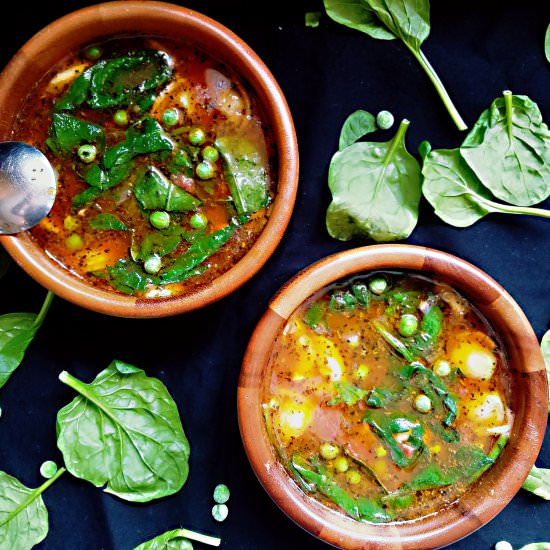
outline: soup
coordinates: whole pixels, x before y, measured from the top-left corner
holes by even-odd
[[[262,390],[263,409],[267,432],[280,458],[300,489],[323,504],[359,521],[382,522],[410,520],[434,513],[452,504],[494,463],[506,443],[513,419],[509,406],[510,375],[503,350],[489,324],[468,301],[448,285],[413,273],[375,272],[327,287],[314,294],[291,315],[274,343]]]
[[[58,174],[58,194],[50,215],[29,232],[51,259],[95,287],[150,299],[189,292],[229,270],[252,246],[267,223],[275,192],[274,143],[258,101],[233,70],[186,43],[144,37],[112,40],[90,46],[60,62],[28,97],[13,130],[13,139],[31,143],[45,152]]]

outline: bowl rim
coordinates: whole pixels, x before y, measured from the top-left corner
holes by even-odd
[[[197,11],[163,1],[135,0],[117,0],[95,4],[73,11],[53,21],[32,36],[16,53],[0,74],[0,104],[5,106],[13,92],[13,87],[24,75],[30,63],[53,43],[59,42],[66,33],[83,34],[80,46],[107,35],[100,23],[120,26],[119,34],[144,34],[144,29],[169,21],[171,28],[176,24],[193,29],[195,33],[204,33],[204,42],[219,50],[223,44],[224,51],[221,61],[229,65],[228,59],[239,59],[238,74],[257,95],[274,137],[277,154],[277,189],[267,224],[249,251],[227,271],[209,283],[186,294],[165,298],[141,299],[95,288],[60,266],[33,243],[27,232],[11,235],[0,236],[0,242],[17,263],[36,281],[57,295],[75,304],[97,312],[120,317],[160,317],[179,314],[201,308],[225,297],[249,280],[262,268],[279,244],[289,224],[297,194],[299,165],[297,138],[292,116],[286,99],[275,77],[256,53],[235,33],[217,21]],[[0,138],[6,138],[11,130],[11,123],[0,122]],[[70,53],[65,45],[62,53],[57,56],[57,60]],[[52,63],[42,67],[42,76],[52,67]],[[136,16],[142,21],[139,27],[134,26]],[[208,54],[208,46],[201,44]]]
[[[548,387],[544,362],[538,341],[526,316],[510,294],[492,277],[466,260],[436,249],[406,244],[384,244],[361,247],[329,255],[306,267],[289,280],[273,297],[251,336],[242,363],[237,394],[237,413],[242,442],[250,464],[258,480],[272,499],[287,516],[306,531],[332,545],[346,549],[373,548],[440,548],[464,538],[487,523],[505,507],[521,487],[540,451],[547,423]],[[297,306],[314,293],[327,285],[360,273],[385,269],[421,272],[447,282],[470,300],[477,296],[472,302],[489,321],[508,347],[514,341],[513,357],[508,358],[512,369],[522,381],[522,403],[521,416],[513,425],[511,437],[499,459],[459,500],[443,510],[415,520],[378,524],[358,522],[331,510],[304,494],[279,461],[267,435],[261,409],[261,389],[264,370],[272,348],[273,339]],[[496,318],[511,329],[503,336],[495,325]]]

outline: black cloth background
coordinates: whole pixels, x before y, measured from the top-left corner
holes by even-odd
[[[137,365],[166,384],[178,405],[191,448],[190,476],[182,491],[171,497],[143,505],[128,504],[66,474],[44,494],[50,517],[50,534],[38,548],[77,550],[127,550],[168,529],[182,526],[221,536],[223,549],[242,550],[292,548],[322,549],[328,546],[296,526],[279,510],[255,479],[241,444],[236,415],[236,390],[241,360],[249,338],[273,293],[301,268],[331,253],[367,243],[357,241],[345,243],[329,238],[323,221],[330,199],[326,174],[345,117],[355,109],[390,110],[398,121],[407,117],[411,122],[406,144],[413,154],[422,138],[430,140],[434,147],[455,147],[463,140],[419,65],[399,42],[378,41],[334,23],[324,14],[319,28],[305,27],[304,12],[323,9],[320,1],[266,2],[189,1],[185,5],[219,20],[246,41],[272,71],[285,94],[294,117],[300,148],[300,182],[295,210],[283,241],[259,274],[232,295],[200,311],[165,319],[143,321],[114,318],[87,311],[57,298],[18,371],[0,392],[0,468],[33,488],[42,482],[38,469],[45,459],[62,460],[54,442],[56,411],[72,399],[75,393],[56,379],[62,369],[90,382],[114,357]],[[460,112],[470,126],[504,89],[527,95],[537,102],[547,123],[550,119],[550,65],[544,58],[543,41],[550,14],[547,1],[502,2],[432,2],[432,31],[423,49],[441,77]],[[525,311],[539,339],[550,326],[550,221],[520,216],[491,215],[468,229],[450,228],[433,215],[431,208],[423,199],[418,227],[406,242],[433,247],[461,256],[487,272],[506,288]],[[452,549],[488,549],[504,538],[515,546],[550,539],[550,504],[522,490],[495,519],[464,540],[452,544]],[[14,1],[3,5],[0,38],[1,67],[32,34],[56,18],[91,2],[43,2],[31,5]],[[14,264],[0,284],[0,312],[37,311],[46,292]],[[211,517],[213,487],[222,481],[230,487],[229,518],[218,524]],[[550,439],[548,435],[536,464],[550,468]],[[372,138],[387,140],[393,131]]]

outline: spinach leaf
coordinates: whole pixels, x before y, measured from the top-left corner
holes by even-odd
[[[19,550],[29,550],[46,538],[49,529],[48,512],[41,495],[51,485],[65,472],[65,468],[60,468],[54,476],[46,481],[39,487],[35,489],[31,489],[22,484],[19,480],[0,470],[0,522],[0,548]]]
[[[12,374],[22,361],[26,350],[43,322],[53,299],[54,293],[48,292],[39,314],[29,313],[11,313],[0,316],[0,389],[4,386]]]
[[[89,384],[84,383],[64,371],[59,375],[60,380],[78,392],[79,396],[58,412],[57,419],[57,444],[62,453],[68,471],[77,477],[89,481],[98,487],[105,486],[105,491],[126,500],[137,502],[145,502],[173,494],[180,490],[187,478],[190,448],[184,433],[176,404],[161,381],[146,375],[143,370],[116,359]]]
[[[326,310],[326,302],[317,301],[312,304],[306,311],[303,317],[304,322],[312,329],[318,331],[324,331],[328,330],[328,326],[327,322],[325,318]]]
[[[229,225],[213,233],[206,235],[199,235],[195,237],[188,249],[175,259],[174,263],[164,272],[160,275],[160,283],[165,284],[179,282],[193,275],[199,274],[195,270],[200,264],[217,251],[227,242],[234,232],[235,226]]]
[[[365,33],[374,38],[381,39],[399,38],[415,57],[431,81],[456,125],[461,130],[465,130],[467,126],[461,117],[437,74],[420,48],[430,33],[430,11],[429,0],[324,0],[325,8],[328,14],[334,21]]]
[[[535,466],[533,466],[528,476],[522,486],[522,488],[546,500],[550,500],[550,469],[539,468]]]
[[[172,68],[169,56],[163,52],[154,50],[133,51],[126,55],[108,60],[99,61],[76,78],[67,92],[55,105],[55,110],[71,110],[85,102],[94,109],[127,105],[133,102],[138,103],[146,99],[160,86],[169,80],[172,75]]]
[[[365,390],[351,383],[345,382],[335,382],[334,384],[337,391],[337,395],[327,402],[328,407],[343,403],[348,406],[355,406],[359,400],[364,399],[370,392],[370,390]]]
[[[549,24],[546,31],[545,35],[545,39],[544,46],[546,59],[550,62],[550,24]]]
[[[168,531],[158,536],[135,547],[134,550],[191,550],[192,546],[189,540],[194,540],[198,542],[212,546],[219,546],[221,542],[220,538],[210,536],[199,533],[184,528],[181,528]]]
[[[142,238],[140,243],[133,239],[132,241],[131,252],[132,259],[136,262],[145,261],[145,259],[154,254],[160,257],[164,256],[175,250],[182,240],[186,237],[186,233],[182,227],[177,225],[173,225],[164,230],[157,230],[149,232]]]
[[[128,230],[128,228],[116,215],[112,214],[104,213],[106,214],[99,214],[90,220],[89,224],[92,229],[99,230]]]
[[[69,114],[63,113],[54,113],[52,117],[52,123],[49,129],[49,136],[46,140],[46,144],[57,156],[73,154],[80,145],[92,143],[96,145],[97,149],[102,152],[105,146],[105,133],[103,128],[96,124],[82,120]]]
[[[490,108],[484,111],[464,141],[460,149],[460,153],[485,187],[489,189],[497,198],[518,206],[529,206],[540,202],[550,196],[550,132],[544,122],[538,106],[527,97],[514,95],[509,91],[504,91],[504,97],[495,99]]]
[[[358,520],[364,520],[374,522],[382,522],[392,520],[391,516],[376,502],[372,500],[362,499],[357,499],[338,484],[327,469],[314,457],[310,457],[308,462],[295,453],[292,458],[289,465],[291,470],[298,478],[303,480],[304,486],[313,488],[325,496],[341,508],[349,515]]]
[[[114,266],[107,266],[107,277],[112,287],[126,294],[134,295],[136,291],[144,292],[149,284],[159,284],[158,279],[145,272],[141,266],[129,259],[119,259]],[[100,275],[104,276],[103,271]]]
[[[367,2],[363,0],[324,0],[324,5],[328,16],[336,22],[365,33],[374,38],[378,39],[391,40],[395,39],[395,35],[386,29]]]
[[[541,349],[545,363],[549,389],[550,391],[550,330],[543,335],[541,342]],[[550,414],[550,397],[549,395],[548,411]]]
[[[425,448],[425,445],[422,438],[424,434],[424,428],[418,420],[398,412],[394,412],[388,415],[383,410],[368,410],[365,415],[363,421],[368,423],[374,433],[378,438],[389,450],[392,461],[400,468],[405,468],[414,464]],[[394,434],[406,432],[410,431],[407,444],[411,450],[410,456],[405,454],[402,447],[394,437]]]
[[[215,145],[219,150],[224,162],[224,173],[236,210],[240,216],[255,213],[269,204],[269,182],[267,170],[261,155],[251,141],[243,138],[221,137],[216,140]]]
[[[403,120],[394,138],[387,143],[363,142],[356,143],[334,154],[330,164],[328,180],[333,199],[327,210],[326,223],[329,234],[333,237],[342,240],[349,240],[357,235],[371,238],[376,241],[386,241],[402,239],[408,237],[416,225],[418,218],[418,207],[421,193],[420,180],[420,168],[416,159],[407,152],[404,140],[406,130],[409,124],[408,120]]]
[[[498,203],[492,200],[490,194],[483,186],[475,174],[469,167],[459,153],[458,149],[431,151],[425,160],[422,171],[424,178],[422,188],[423,195],[434,208],[436,214],[445,222],[456,227],[468,227],[489,213],[524,214],[550,218],[550,211],[538,208],[518,207]]]
[[[370,113],[364,110],[357,110],[349,115],[342,127],[339,140],[339,151],[341,151],[364,136],[377,130],[376,118]]]
[[[313,11],[311,12],[306,12],[305,15],[305,26],[308,27],[315,28],[319,26],[320,19],[321,15],[321,12],[317,11]]]
[[[172,212],[183,212],[195,209],[201,204],[200,200],[172,183],[155,167],[150,166],[137,180],[134,187],[134,194],[137,200],[144,209],[151,210],[157,209]]]

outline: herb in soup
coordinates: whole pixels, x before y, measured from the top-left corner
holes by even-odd
[[[58,194],[51,214],[30,232],[50,257],[77,276],[98,287],[147,298],[177,295],[207,283],[228,270],[251,248],[267,222],[275,191],[274,144],[257,100],[233,70],[187,44],[149,38],[106,41],[65,59],[53,69],[49,79],[30,94],[14,128],[14,139],[32,143],[45,152],[59,174]]]
[[[410,520],[438,511],[456,501],[494,463],[506,443],[513,418],[509,406],[509,376],[505,356],[490,325],[468,301],[448,285],[412,273],[380,272],[362,276],[318,291],[292,314],[275,342],[263,392],[263,407],[267,430],[281,460],[303,490],[322,503],[360,521],[379,522]]]

